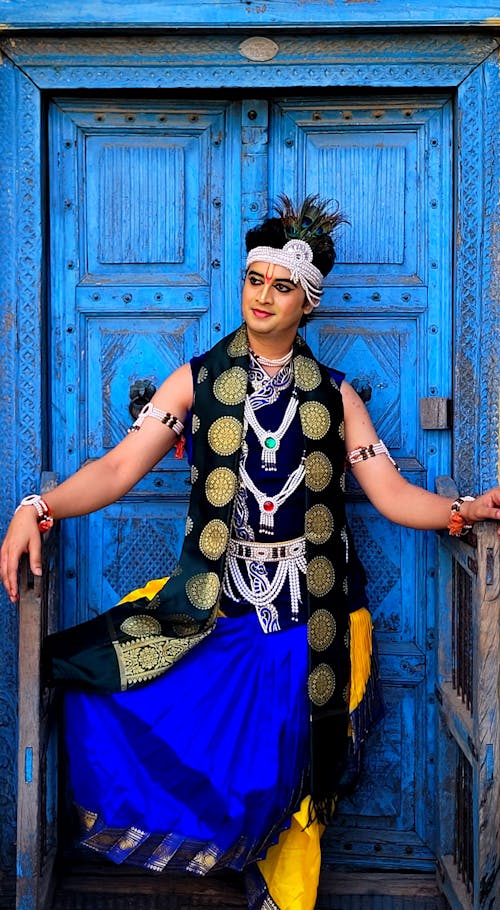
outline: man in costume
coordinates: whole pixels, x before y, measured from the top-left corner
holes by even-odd
[[[113,502],[130,489],[185,434],[190,455],[192,488],[183,549],[173,577],[150,582],[95,619],[49,638],[45,658],[49,680],[67,684],[65,727],[71,782],[82,829],[80,842],[117,862],[132,862],[157,872],[169,867],[201,874],[218,868],[246,869],[250,910],[314,910],[320,864],[319,837],[345,787],[348,752],[355,755],[381,710],[361,567],[355,553],[344,510],[345,467],[348,462],[368,497],[384,516],[408,527],[462,532],[478,519],[500,518],[500,489],[453,501],[410,485],[398,472],[358,396],[338,372],[318,362],[296,330],[320,302],[322,279],[334,265],[332,233],[343,218],[311,196],[297,209],[283,196],[276,214],[247,235],[247,268],[242,297],[243,325],[209,351],[174,371],[144,409],[126,439],[99,461],[86,466],[45,497],[26,496],[14,517],[2,549],[2,579],[12,600],[17,599],[17,566],[20,554],[28,550],[34,574],[40,573],[40,534],[54,519],[87,513]]]

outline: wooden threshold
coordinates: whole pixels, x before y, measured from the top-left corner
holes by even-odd
[[[243,879],[240,875],[226,872],[202,877],[172,872],[157,874],[147,874],[141,869],[111,867],[97,863],[66,865],[60,871],[60,878],[52,910],[190,910],[194,908],[219,908],[223,910],[244,910],[246,904]],[[445,910],[447,905],[440,895],[433,875],[360,872],[348,874],[325,870],[321,877],[317,910]]]

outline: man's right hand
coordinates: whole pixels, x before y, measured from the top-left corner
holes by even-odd
[[[21,556],[26,552],[29,556],[30,567],[33,574],[39,577],[42,573],[41,556],[41,536],[38,528],[37,513],[33,506],[27,505],[21,507],[12,518],[0,552],[0,573],[1,579],[10,600],[14,603],[19,599],[18,580],[18,569]]]

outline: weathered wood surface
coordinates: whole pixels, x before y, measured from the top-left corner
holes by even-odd
[[[498,47],[499,37],[489,32],[474,33],[471,29],[439,35],[411,31],[355,32],[347,36],[329,31],[304,35],[300,32],[273,34],[271,57],[266,56],[268,37],[253,35],[254,56],[237,32],[191,34],[71,35],[54,32],[42,35],[6,32],[3,36],[0,25],[1,50],[40,88],[64,92],[69,88],[116,88],[123,92],[130,88],[205,87],[265,86],[311,88],[355,85],[400,87],[409,86],[455,86],[463,82]],[[264,60],[259,55],[264,45]]]
[[[184,875],[165,874],[148,876],[140,871],[121,870],[92,864],[67,870],[57,895],[53,910],[163,910],[189,910],[196,907],[218,907],[222,910],[233,910],[246,907],[242,877],[237,875],[222,875],[203,878]],[[433,875],[378,874],[374,873],[342,874],[325,870],[321,879],[317,910],[419,910],[445,910]]]
[[[462,754],[471,769],[472,801],[468,823],[470,834],[463,832],[460,836],[472,840],[472,864],[470,888],[466,887],[452,855],[456,823],[455,783],[447,793],[446,780],[452,769],[445,769],[440,799],[442,871],[444,890],[452,910],[490,910],[500,905],[500,777],[499,773],[500,747],[499,728],[500,716],[500,543],[494,522],[482,522],[475,525],[473,531],[464,541],[444,536],[442,542],[446,551],[470,579],[472,598],[472,614],[471,647],[473,671],[471,707],[458,695],[451,678],[447,643],[443,642],[440,651],[440,673],[442,678],[440,686],[441,716],[454,749],[449,755]],[[440,620],[446,626],[446,616]]]
[[[49,742],[52,731],[52,695],[41,687],[41,649],[43,638],[54,624],[56,574],[54,567],[57,539],[56,533],[52,532],[44,538],[42,549],[43,577],[38,579],[31,576],[27,557],[23,557],[20,568],[19,635],[19,692],[18,781],[16,879],[16,910],[44,910],[51,903],[53,880],[53,869],[56,853],[54,794],[48,793],[48,778],[47,769]],[[55,476],[46,474],[42,478],[42,492],[55,484]]]
[[[279,26],[302,25],[333,26],[346,28],[370,25],[442,26],[498,24],[498,3],[477,0],[457,0],[453,3],[448,0],[440,4],[427,0],[408,0],[397,3],[392,0],[334,0],[311,0],[306,4],[301,0],[245,0],[244,4],[236,0],[200,0],[195,4],[184,4],[174,0],[151,0],[147,2],[120,2],[116,0],[85,0],[77,5],[71,0],[59,2],[38,0],[14,3],[9,0],[0,0],[0,17],[4,28],[85,28],[144,27],[157,28],[173,26],[195,27],[209,24],[213,27],[230,26],[248,29],[262,29]]]

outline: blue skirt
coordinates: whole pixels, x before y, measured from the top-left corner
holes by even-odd
[[[281,632],[264,634],[253,612],[237,618],[220,617],[213,632],[162,677],[138,689],[108,696],[78,691],[66,693],[65,726],[71,785],[82,829],[81,843],[117,862],[133,863],[158,871],[167,866],[202,874],[216,868],[239,869],[261,857],[289,822],[299,803],[309,760],[306,625],[299,625]]]

